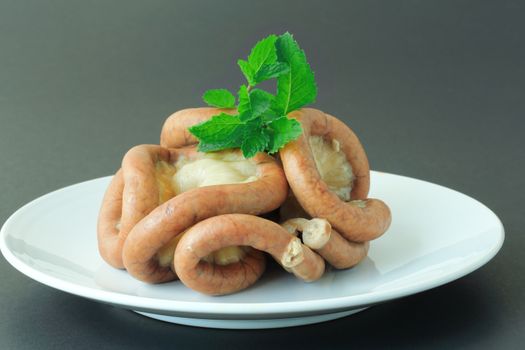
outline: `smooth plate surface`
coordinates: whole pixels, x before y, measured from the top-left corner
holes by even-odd
[[[194,319],[247,320],[277,319],[332,314],[354,310],[435,287],[461,277],[488,262],[501,247],[504,237],[502,224],[493,212],[477,201],[463,194],[428,182],[391,174],[372,172],[372,196],[386,201],[392,209],[393,221],[391,228],[384,236],[372,242],[368,258],[355,268],[344,271],[328,271],[318,282],[306,284],[277,269],[271,269],[252,288],[236,294],[222,297],[208,297],[195,292],[176,282],[159,285],[148,285],[133,279],[124,272],[108,267],[98,255],[96,237],[96,224],[99,207],[110,177],[91,180],[55,191],[30,202],[12,215],[1,229],[1,249],[7,260],[21,272],[42,283],[73,294],[143,312]]]

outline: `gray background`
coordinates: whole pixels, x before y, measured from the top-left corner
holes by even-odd
[[[243,79],[234,61],[247,55],[252,43],[270,33],[292,32],[303,47],[316,74],[320,92],[315,106],[346,120],[362,139],[374,169],[425,179],[462,191],[482,201],[499,215],[506,228],[506,241],[500,253],[486,266],[460,280],[426,292],[375,307],[351,317],[322,324],[281,330],[241,331],[209,330],[166,324],[51,289],[24,277],[0,257],[0,349],[75,348],[83,349],[124,348],[268,348],[276,345],[303,348],[391,347],[478,348],[495,347],[517,348],[525,342],[523,191],[525,111],[524,84],[524,3],[519,1],[354,1],[349,2],[275,1],[0,1],[0,223],[23,204],[53,189],[113,173],[126,150],[135,144],[156,142],[164,118],[177,109],[201,105],[200,96],[208,88],[225,87],[235,90]]]

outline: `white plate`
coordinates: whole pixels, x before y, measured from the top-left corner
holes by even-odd
[[[489,261],[499,251],[504,239],[503,226],[495,214],[478,201],[456,191],[420,180],[384,173],[372,172],[372,196],[385,200],[392,209],[393,221],[391,228],[384,236],[372,242],[368,258],[355,268],[344,271],[328,271],[318,282],[307,284],[278,269],[271,269],[252,287],[240,293],[219,297],[204,296],[185,287],[179,282],[156,285],[148,285],[133,279],[126,272],[114,269],[105,264],[98,254],[96,240],[96,222],[101,199],[110,179],[109,177],[92,180],[54,191],[29,203],[17,211],[6,221],[1,231],[1,250],[8,261],[18,270],[43,284],[80,296],[130,309],[161,320],[197,326],[223,328],[264,328],[281,327],[320,322],[345,316],[377,303],[409,295],[441,285],[468,274]]]

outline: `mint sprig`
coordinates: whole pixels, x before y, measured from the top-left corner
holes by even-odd
[[[240,148],[247,159],[260,152],[276,153],[287,143],[298,138],[303,133],[299,121],[286,117],[289,113],[315,101],[317,90],[313,72],[308,63],[305,55],[291,34],[286,33],[280,36],[270,35],[257,43],[246,60],[238,60],[238,64],[248,84],[240,87],[238,93],[237,115],[231,115],[222,113],[204,122],[189,128],[190,132],[199,139],[199,151],[209,152],[232,148]],[[202,99],[209,105],[221,108],[235,108],[235,97],[227,89],[215,89],[206,91]],[[254,87],[260,83],[273,78],[277,78],[277,91],[276,95]]]

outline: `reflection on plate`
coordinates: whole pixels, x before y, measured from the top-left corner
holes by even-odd
[[[176,282],[158,285],[149,285],[133,279],[126,272],[114,269],[105,264],[98,254],[96,238],[96,224],[99,207],[110,177],[96,179],[54,191],[27,204],[12,215],[2,227],[0,241],[2,253],[15,268],[30,277],[49,286],[80,296],[130,309],[160,320],[197,326],[221,328],[266,328],[290,326],[320,322],[349,315],[374,304],[408,295],[441,285],[470,273],[490,260],[498,251],[503,243],[504,235],[502,224],[493,212],[477,201],[456,191],[423,181],[385,173],[372,172],[372,197],[382,198],[392,209],[393,224],[384,236],[372,242],[368,258],[356,267],[345,271],[329,270],[318,282],[307,284],[276,268],[271,268],[253,287],[236,294],[219,297],[201,295]]]

